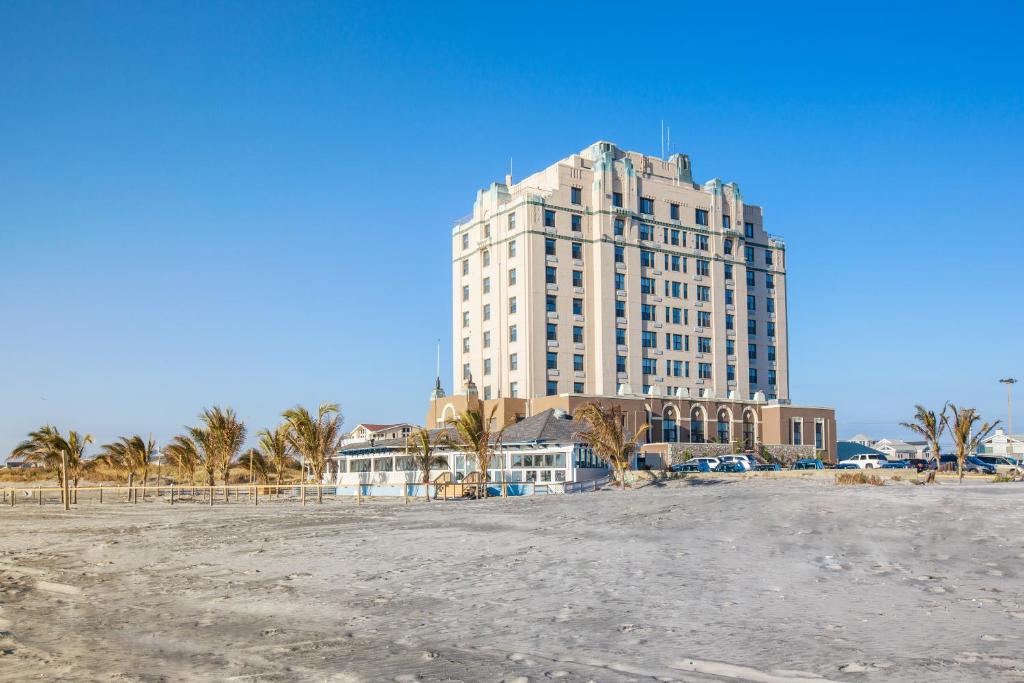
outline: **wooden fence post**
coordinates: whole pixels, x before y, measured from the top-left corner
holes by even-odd
[[[362,500],[361,499],[361,489],[362,485],[361,482],[357,482],[356,487],[356,492],[357,504],[361,504]]]
[[[257,485],[255,488],[254,486],[254,506],[258,506],[259,489]]]
[[[175,502],[175,489],[173,485],[172,485],[170,489],[170,504],[173,506]]]
[[[409,486],[408,482],[403,482],[403,493],[404,503],[408,505],[409,499],[408,494],[409,490]]]
[[[305,485],[305,481],[300,481],[300,496],[302,505],[304,506],[306,501]]]

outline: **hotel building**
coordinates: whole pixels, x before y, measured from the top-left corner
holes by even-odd
[[[454,387],[468,386],[472,401],[494,402],[509,420],[552,408],[570,411],[588,401],[618,402],[636,413],[634,420],[651,424],[648,440],[698,442],[722,439],[809,446],[835,457],[834,412],[827,408],[798,408],[789,404],[786,250],[782,240],[766,233],[761,208],[745,202],[737,184],[713,179],[701,185],[694,182],[689,156],[675,153],[667,160],[624,150],[603,140],[513,184],[510,177],[478,191],[472,214],[455,225],[452,234]],[[436,426],[463,401],[439,396],[437,387],[426,424]]]

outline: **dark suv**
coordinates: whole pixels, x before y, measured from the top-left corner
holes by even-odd
[[[915,468],[919,472],[927,470],[937,470],[937,464],[934,459],[915,458],[911,458],[907,460],[909,467]]]

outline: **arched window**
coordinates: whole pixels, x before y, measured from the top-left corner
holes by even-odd
[[[731,429],[729,413],[723,408],[718,411],[717,420],[717,439],[719,443],[726,444],[731,442]]]
[[[702,410],[698,407],[694,407],[691,411],[691,443],[703,443],[705,439],[704,434],[704,423]]]
[[[670,405],[666,409],[663,415],[663,437],[665,442],[673,443],[678,441],[678,422],[676,409]]]
[[[743,415],[743,422],[742,426],[743,434],[743,445],[745,449],[753,449],[755,445],[755,433],[754,416],[750,410],[746,410]]]

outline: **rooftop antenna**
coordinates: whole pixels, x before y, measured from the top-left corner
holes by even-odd
[[[436,362],[436,375],[439,379],[440,373],[440,340],[438,337],[437,341]]]
[[[668,154],[671,155],[671,134],[670,127],[668,127],[667,130],[667,142],[666,146]]]
[[[665,155],[665,131],[664,120],[661,120],[661,158],[664,159]]]

